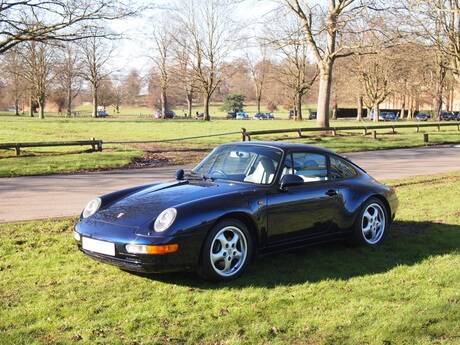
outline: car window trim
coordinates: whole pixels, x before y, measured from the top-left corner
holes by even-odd
[[[352,179],[356,178],[361,175],[361,171],[359,170],[360,168],[363,172],[365,171],[344,157],[334,154],[328,154],[328,176],[330,179],[330,181],[340,181]],[[331,172],[330,157],[332,156],[338,159],[341,159],[347,163],[351,165],[351,166],[354,170],[356,174],[352,176],[347,177],[343,177],[335,179],[332,179],[331,174],[330,176]]]
[[[281,148],[274,146],[267,145],[261,144],[255,144],[251,145],[254,146],[266,148],[275,150],[282,153],[272,182],[270,184],[266,184],[256,183],[244,181],[236,181],[223,178],[216,178],[216,180],[230,181],[230,182],[250,184],[250,185],[267,187],[276,185],[279,181],[281,169],[282,165],[283,166],[285,159],[286,151]],[[229,144],[223,144],[218,147],[233,147],[238,146],[240,145],[236,143],[233,143]]]
[[[304,181],[302,185],[299,185],[299,187],[307,185],[320,184],[326,183],[330,181],[328,165],[328,154],[324,152],[320,152],[313,150],[306,150],[293,149],[286,151],[286,155],[291,157],[291,170],[292,168],[293,170],[294,165],[293,154],[296,153],[309,153],[313,154],[322,155],[325,157],[326,161],[327,178],[326,180],[314,181]],[[285,165],[287,157],[283,160],[282,168]],[[279,176],[278,180],[280,180],[282,176]],[[292,173],[292,169],[291,171],[291,175]],[[282,169],[279,170],[282,171]]]

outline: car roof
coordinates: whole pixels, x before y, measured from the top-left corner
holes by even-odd
[[[285,151],[290,150],[305,150],[326,153],[336,153],[332,151],[318,146],[304,144],[288,142],[268,141],[242,141],[240,142],[234,142],[223,144],[224,145],[233,145],[256,146],[264,146],[268,147],[277,148]]]

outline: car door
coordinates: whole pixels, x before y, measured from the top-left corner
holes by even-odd
[[[339,193],[334,182],[329,179],[327,167],[327,158],[325,154],[314,152],[292,152],[286,156],[281,175],[288,174],[295,174],[301,177],[305,182],[301,185],[288,187],[285,191],[276,186],[270,191],[267,197],[267,240],[268,244],[324,235],[328,234],[332,224],[337,215],[340,202]]]

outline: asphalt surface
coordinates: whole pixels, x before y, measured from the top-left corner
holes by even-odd
[[[173,179],[177,166],[170,167],[121,170],[77,174],[7,178],[0,178],[0,222],[7,222],[60,217],[77,215],[90,199],[105,193],[132,186]],[[453,146],[387,150],[363,152],[344,154],[349,158],[363,168],[371,175],[379,180],[401,178],[420,175],[426,175],[456,171],[460,171],[460,145]]]

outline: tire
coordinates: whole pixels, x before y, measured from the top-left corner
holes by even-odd
[[[387,209],[383,202],[377,198],[371,197],[363,204],[353,227],[351,235],[351,241],[353,244],[364,245],[372,247],[379,245],[383,241],[389,226],[389,221]]]
[[[245,270],[252,256],[253,250],[253,241],[246,225],[240,221],[235,219],[228,219],[222,221],[215,225],[208,235],[202,248],[200,264],[198,270],[199,275],[208,280],[215,281],[228,281],[239,277]]]

